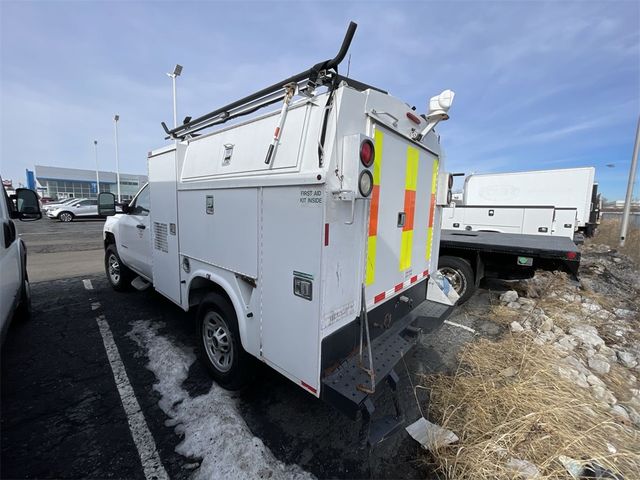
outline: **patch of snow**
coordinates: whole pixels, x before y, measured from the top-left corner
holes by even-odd
[[[128,335],[145,351],[149,359],[147,368],[152,371],[158,380],[153,388],[161,395],[159,406],[169,418],[165,425],[175,427],[176,434],[185,436],[176,448],[176,452],[190,459],[201,459],[200,466],[193,474],[193,479],[242,479],[246,478],[305,479],[313,477],[296,465],[287,465],[275,458],[261,440],[253,435],[238,411],[237,403],[231,394],[214,383],[207,394],[192,397],[181,387],[188,375],[189,368],[196,358],[191,348],[183,347],[157,333],[158,327],[147,321],[136,321]]]

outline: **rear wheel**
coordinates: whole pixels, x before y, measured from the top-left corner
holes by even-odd
[[[475,280],[472,268],[468,261],[458,257],[448,256],[443,256],[439,258],[438,271],[445,276],[460,298],[457,303],[459,305],[467,301],[473,294],[475,290]]]
[[[129,287],[134,275],[132,271],[123,264],[117,252],[115,245],[109,245],[105,252],[105,269],[109,282],[114,290],[119,291],[126,291]]]
[[[58,219],[63,222],[70,222],[73,220],[74,216],[71,212],[63,212],[58,215]]]
[[[230,390],[238,390],[247,384],[251,376],[253,363],[253,358],[242,348],[236,315],[233,307],[225,297],[217,293],[210,293],[201,301],[197,314],[197,334],[200,360],[204,363],[215,380],[223,387]]]

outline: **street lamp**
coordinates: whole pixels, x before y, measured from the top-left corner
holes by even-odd
[[[114,117],[115,137],[115,141],[116,163],[116,170],[117,190],[117,194],[118,202],[121,203],[120,179],[119,168],[119,158],[118,135],[118,127],[119,115],[116,114]]]
[[[180,76],[183,67],[177,63],[172,73],[167,73],[168,76],[172,78],[173,103],[173,110],[174,128],[178,127],[177,126],[177,113],[176,90],[176,77]]]
[[[97,140],[94,140],[95,153],[96,171],[96,182],[97,180],[96,186],[96,190],[97,194],[95,195],[99,195],[100,191],[99,183],[99,179],[98,158],[98,146],[97,148],[98,143]]]
[[[632,156],[624,207],[621,225],[620,241],[619,243],[620,247],[624,247],[628,228],[632,200],[639,154],[640,148],[640,118],[639,116],[637,125],[634,146]]]

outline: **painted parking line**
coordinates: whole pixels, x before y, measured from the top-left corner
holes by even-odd
[[[446,320],[445,319],[444,323],[451,326],[463,329],[472,333],[474,334],[478,333],[472,328],[452,321]]]
[[[121,401],[127,417],[130,432],[139,455],[146,480],[169,480],[169,477],[160,459],[154,439],[147,424],[128,377],[112,333],[108,323],[104,315],[99,315],[96,319]],[[87,290],[93,290],[90,280],[82,280]],[[92,310],[97,310],[100,306],[99,302],[92,302]]]

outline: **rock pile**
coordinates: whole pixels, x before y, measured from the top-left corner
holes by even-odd
[[[593,245],[583,249],[579,283],[571,281],[563,274],[544,272],[527,281],[518,282],[514,289],[500,294],[500,304],[509,314],[511,332],[515,335],[532,335],[536,343],[551,345],[560,353],[562,359],[557,366],[557,374],[574,383],[577,387],[590,390],[594,398],[606,405],[613,417],[622,423],[640,429],[640,288],[640,276],[630,260],[605,246]]]

